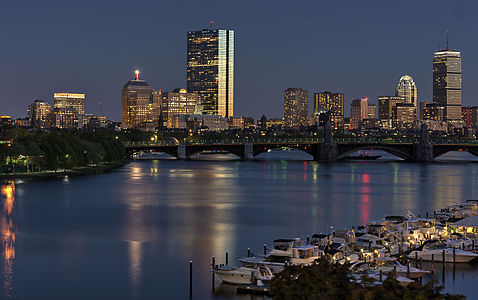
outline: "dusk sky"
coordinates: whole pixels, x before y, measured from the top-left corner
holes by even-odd
[[[211,18],[220,29],[235,29],[235,115],[259,117],[264,113],[269,117],[283,117],[283,90],[289,87],[300,87],[308,90],[310,106],[313,92],[328,90],[345,93],[345,106],[347,116],[352,97],[368,97],[374,104],[378,95],[393,95],[395,87],[401,75],[410,74],[417,84],[419,101],[432,99],[432,54],[440,47],[445,48],[445,29],[449,30],[450,47],[462,51],[463,63],[463,105],[478,105],[478,40],[476,35],[478,2],[461,0],[435,1],[366,1],[225,1],[100,1],[28,1],[4,1],[0,14],[1,47],[0,52],[1,81],[0,113],[24,118],[29,103],[38,98],[52,103],[53,92],[65,91],[86,93],[86,112],[100,114],[98,102],[102,101],[104,111],[108,118],[119,121],[121,88],[132,77],[134,68],[142,71],[141,75],[153,88],[165,91],[186,86],[186,32],[208,28]]]

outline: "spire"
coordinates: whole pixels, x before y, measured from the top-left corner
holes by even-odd
[[[135,72],[135,80],[139,80],[139,75],[140,71],[139,70],[135,70],[134,74]]]

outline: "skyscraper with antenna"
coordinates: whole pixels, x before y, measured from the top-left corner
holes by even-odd
[[[457,122],[461,121],[462,91],[462,63],[461,52],[449,49],[448,30],[446,30],[446,48],[438,51],[434,53],[433,68],[433,101],[445,108],[445,120],[451,122]]]

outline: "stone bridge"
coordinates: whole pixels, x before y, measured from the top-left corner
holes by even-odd
[[[155,151],[167,153],[179,159],[189,159],[196,154],[209,151],[216,151],[227,152],[246,160],[252,160],[258,155],[273,149],[279,149],[288,148],[300,150],[311,155],[316,161],[337,161],[358,150],[381,150],[408,161],[423,162],[431,162],[437,157],[450,151],[466,151],[478,157],[478,142],[474,140],[460,141],[430,141],[428,137],[428,129],[424,127],[420,138],[415,140],[405,139],[398,140],[376,139],[351,139],[333,140],[330,128],[326,128],[324,139],[310,138],[279,140],[270,139],[258,140],[233,140],[211,141],[201,141],[185,144],[139,143],[126,145],[128,155],[142,151]]]

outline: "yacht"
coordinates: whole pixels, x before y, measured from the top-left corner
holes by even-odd
[[[478,257],[478,254],[468,251],[455,248],[451,248],[444,244],[432,245],[430,246],[425,244],[420,250],[416,250],[411,252],[408,257],[413,259],[414,258],[422,259],[424,261],[432,261],[432,253],[434,262],[443,262],[443,251],[445,254],[445,262],[453,262],[453,251],[455,251],[455,263],[467,263],[473,260]]]
[[[236,268],[229,266],[221,266],[213,269],[213,273],[217,275],[222,281],[231,284],[253,284],[262,285],[264,281],[270,281],[273,277],[272,271],[268,268],[264,266],[248,267],[243,266]]]
[[[383,257],[385,258],[377,258],[375,261],[375,266],[374,270],[380,272],[378,271],[382,271],[385,275],[386,274],[396,271],[396,275],[406,277],[412,279],[416,279],[420,278],[424,275],[431,272],[410,266],[409,268],[403,265],[398,262],[397,258]]]

